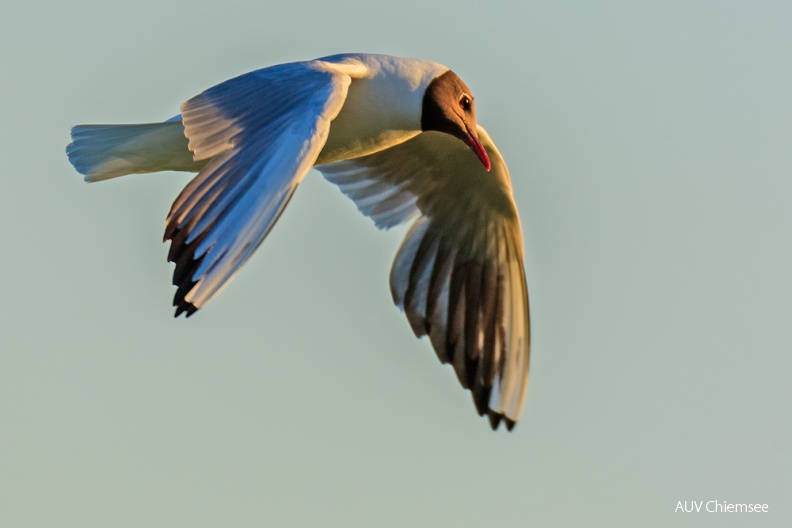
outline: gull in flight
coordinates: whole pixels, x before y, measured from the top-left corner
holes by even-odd
[[[313,166],[348,197],[381,229],[412,222],[391,269],[390,287],[395,304],[403,310],[416,337],[427,335],[440,361],[452,365],[462,386],[470,391],[479,415],[487,415],[494,430],[503,421],[510,431],[520,417],[528,381],[530,336],[522,234],[507,167],[490,136],[476,121],[476,104],[470,89],[452,70],[435,62],[372,54],[342,54],[304,62],[289,63],[257,70],[218,84],[182,104],[179,115],[164,122],[126,125],[77,125],[66,153],[73,166],[91,183],[129,174],[172,170],[198,172],[177,197],[167,217],[164,240],[171,242],[168,260],[175,263],[174,275],[176,316],[194,314],[228,284],[269,233],[302,180]]]

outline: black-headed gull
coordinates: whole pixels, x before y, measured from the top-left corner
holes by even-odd
[[[510,430],[520,416],[526,392],[529,364],[529,317],[521,230],[507,167],[487,132],[477,124],[474,97],[463,81],[447,67],[428,61],[370,54],[342,54],[310,61],[279,65],[254,71],[216,85],[181,105],[181,114],[165,122],[134,125],[80,125],[73,128],[67,155],[74,166],[90,183],[128,174],[169,170],[199,172],[174,201],[167,219],[164,239],[172,241],[168,259],[176,264],[174,275],[176,314],[193,314],[226,286],[265,238],[311,166],[336,185],[381,229],[410,220],[414,221],[396,256],[389,280],[395,304],[403,309],[416,336],[428,335],[441,362],[452,364],[463,387],[471,391],[479,415],[487,414],[494,429],[502,419]]]

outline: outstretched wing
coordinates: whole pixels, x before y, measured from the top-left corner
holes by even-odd
[[[176,198],[167,217],[164,239],[172,241],[168,259],[176,264],[172,283],[178,287],[174,299],[177,316],[184,312],[189,316],[211,299],[229,282],[264,239],[280,215],[298,184],[313,164],[327,138],[330,122],[341,110],[352,77],[362,76],[366,70],[361,63],[332,65],[318,61],[282,65],[251,72],[213,87],[183,104],[181,110],[185,133],[195,160],[208,160],[207,164]]]
[[[462,386],[471,391],[479,414],[487,414],[494,429],[503,419],[510,430],[520,416],[527,387],[530,339],[528,301],[523,261],[522,234],[506,165],[487,132],[480,126],[477,133],[492,162],[492,172],[487,172],[473,153],[457,138],[438,132],[425,132],[402,144],[365,157],[318,166],[326,178],[356,202],[360,211],[372,218],[379,227],[386,228],[417,216],[398,252],[391,271],[390,284],[395,304],[403,309],[416,336],[428,335],[441,362],[452,364]]]

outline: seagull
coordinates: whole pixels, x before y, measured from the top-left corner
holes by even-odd
[[[470,390],[478,415],[487,416],[493,430],[503,421],[510,432],[521,415],[527,387],[530,344],[528,299],[523,260],[523,237],[508,170],[490,135],[476,122],[475,99],[466,84],[449,68],[431,61],[372,54],[340,54],[313,60],[266,67],[222,82],[183,103],[177,116],[159,123],[73,126],[66,156],[88,183],[130,174],[164,171],[198,172],[174,201],[166,220],[164,242],[170,241],[168,261],[174,263],[175,315],[193,315],[226,286],[267,236],[305,175],[314,168],[335,185],[381,230],[412,221],[391,268],[390,287],[395,305],[403,311],[416,337],[427,336],[441,363],[451,364],[463,388]]]

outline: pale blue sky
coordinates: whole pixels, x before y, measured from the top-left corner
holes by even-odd
[[[2,292],[0,346],[0,527],[106,527],[593,526],[792,526],[792,424],[789,417],[792,362],[792,96],[792,3],[779,1],[545,2],[304,2],[22,2],[11,0],[0,19],[3,179],[0,197]],[[226,78],[267,65],[357,50],[433,59],[456,70],[477,96],[479,121],[489,130],[510,167],[524,230],[533,327],[532,377],[523,419],[512,434],[490,431],[449,369],[438,364],[427,340],[417,341],[389,297],[387,274],[404,230],[381,234],[337,190],[312,173],[264,245],[228,289],[192,319],[173,320],[167,247],[161,243],[165,215],[188,174],[141,175],[87,186],[69,165],[64,153],[69,127],[82,122],[151,122],[174,116],[181,101]],[[677,500],[710,500],[769,503],[769,514],[674,514]]]

